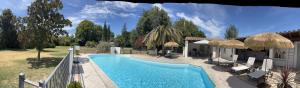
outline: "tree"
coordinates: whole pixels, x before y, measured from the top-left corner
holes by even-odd
[[[61,1],[59,0],[35,0],[28,8],[28,23],[27,25],[29,30],[33,37],[32,37],[34,45],[34,46],[38,52],[37,58],[40,60],[40,55],[41,51],[45,48],[45,45],[49,44],[48,42],[50,41],[53,36],[58,36],[58,35],[66,33],[62,28],[66,26],[72,25],[71,24],[71,20],[70,22],[67,18],[66,20],[62,14],[60,14],[60,11],[63,7],[63,5]]]
[[[224,35],[226,39],[231,39],[239,37],[238,36],[238,30],[234,25],[230,25],[226,30],[225,34]]]
[[[137,39],[139,35],[138,34],[137,30],[135,29],[133,29],[130,33],[130,37],[129,41],[130,39],[130,44],[133,46],[135,46],[135,42]]]
[[[28,29],[25,24],[27,23],[27,17],[18,17],[17,20],[17,30],[18,28],[17,33],[18,37],[17,39],[19,43],[19,47],[23,49],[32,48],[34,48],[34,45],[32,43],[33,41],[32,36],[33,36]]]
[[[146,35],[143,42],[146,44],[147,48],[156,48],[158,52],[159,51],[163,49],[163,45],[166,43],[171,41],[176,42],[180,42],[181,38],[181,33],[179,32],[175,29],[169,26],[158,26],[158,27],[154,29]]]
[[[91,21],[87,20],[83,20],[83,22],[82,20],[76,28],[76,32],[75,34],[77,39],[79,39],[79,40],[84,42],[85,43],[87,41],[95,41],[95,35],[93,35],[95,31],[94,32],[95,26],[95,24]]]
[[[95,32],[93,32],[95,36],[95,40],[96,42],[101,41],[102,36],[102,32],[103,30],[101,25],[95,25]]]
[[[164,26],[171,26],[171,24],[170,17],[169,17],[167,12],[162,9],[159,8],[155,6],[155,7],[149,10],[143,12],[143,14],[140,18],[137,24],[137,25],[136,29],[139,35],[143,35],[143,36],[150,32],[151,30],[156,28],[161,25]]]
[[[180,19],[175,22],[174,28],[178,31],[182,33],[182,39],[183,39],[186,37],[206,37],[204,33],[205,32],[203,32],[200,30],[198,28],[192,21],[188,21],[182,18]],[[180,44],[182,45],[185,43],[183,42],[185,41],[181,40]]]
[[[0,18],[1,20],[1,24],[0,22],[1,28],[2,30],[0,36],[1,34],[1,41],[3,46],[1,47],[6,48],[18,48],[17,33],[17,28],[16,26],[17,20],[16,16],[14,16],[10,9],[6,9],[2,11],[2,14]]]
[[[129,47],[130,45],[130,32],[127,31],[126,23],[125,25],[124,23],[122,30],[122,34],[121,35],[123,39],[124,37],[124,44],[121,46]]]

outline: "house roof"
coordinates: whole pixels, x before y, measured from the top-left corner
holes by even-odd
[[[199,37],[186,37],[185,40],[192,41],[197,41],[206,39],[207,38]]]

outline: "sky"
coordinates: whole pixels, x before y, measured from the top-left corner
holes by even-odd
[[[292,30],[300,29],[300,8],[275,7],[267,6],[233,6],[229,5],[207,4],[183,3],[160,3],[152,4],[138,3],[134,3],[119,1],[107,1],[85,0],[62,0],[64,7],[60,12],[68,19],[72,21],[72,27],[65,27],[64,29],[70,34],[74,34],[76,30],[77,25],[83,20],[87,19],[92,21],[97,24],[101,25],[105,22],[110,25],[111,29],[116,35],[120,34],[122,27],[126,23],[128,31],[130,31],[135,28],[138,21],[144,10],[148,10],[155,6],[166,11],[171,19],[172,23],[181,18],[184,18],[192,22],[199,27],[199,30],[205,32],[206,36],[212,38],[218,37],[223,39],[226,28],[230,25],[235,25],[239,31],[239,37],[250,36],[258,33],[267,32],[280,32]],[[0,11],[7,8],[11,9],[15,15],[20,16],[27,16],[27,8],[34,0],[0,0],[1,4],[0,7]]]

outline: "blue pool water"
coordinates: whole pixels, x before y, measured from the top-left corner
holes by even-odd
[[[200,67],[196,67],[191,65],[185,64],[170,64],[147,61],[142,60],[130,57],[118,55],[102,54],[100,55],[90,55],[89,57],[113,80],[119,88],[213,88],[215,87],[213,83],[209,78],[205,71]]]

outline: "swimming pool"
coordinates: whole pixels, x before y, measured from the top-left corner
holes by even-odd
[[[110,79],[114,81],[116,85],[120,88],[213,88],[215,87],[213,83],[209,78],[205,71],[200,67],[196,67],[191,65],[185,64],[171,64],[146,61],[136,58],[119,55],[102,54],[98,55],[94,54],[96,55],[89,55],[90,59],[94,61],[106,74]]]

